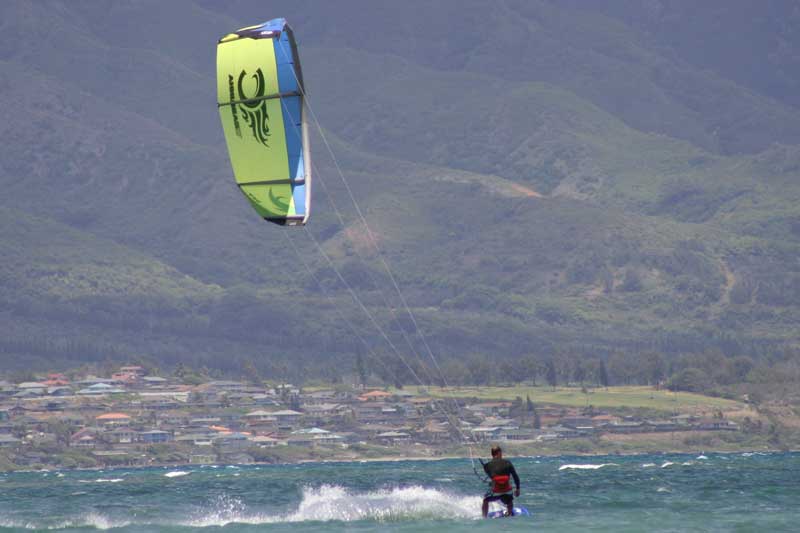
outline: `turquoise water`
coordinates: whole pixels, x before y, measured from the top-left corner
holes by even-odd
[[[662,455],[586,457],[512,458],[523,481],[523,495],[518,501],[533,513],[532,517],[481,521],[479,511],[483,486],[472,471],[468,460],[418,461],[362,463],[316,463],[300,465],[192,467],[0,474],[0,532],[37,530],[86,531],[105,529],[122,532],[161,531],[324,531],[373,532],[474,531],[629,531],[800,531],[800,454],[710,454],[700,455]]]

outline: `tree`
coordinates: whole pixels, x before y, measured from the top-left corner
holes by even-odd
[[[356,371],[358,376],[359,382],[362,388],[366,385],[367,381],[367,372],[362,353],[359,351],[356,356]]]
[[[545,377],[548,383],[554,390],[557,385],[557,375],[555,365],[551,358],[546,364],[546,373]]]
[[[509,414],[512,418],[514,417],[521,416],[523,412],[523,402],[521,396],[516,396],[511,405],[509,410]]]
[[[578,383],[582,386],[585,379],[585,368],[583,362],[579,360],[577,360],[574,367],[573,372],[573,381]]]
[[[520,376],[523,380],[526,379],[530,380],[532,386],[536,387],[536,380],[540,367],[540,363],[534,355],[525,355],[519,362],[520,372]]]
[[[673,376],[670,380],[668,387],[672,391],[703,392],[711,384],[708,376],[703,370],[696,368],[686,368]]]
[[[261,386],[263,382],[259,372],[254,363],[253,360],[248,358],[243,363],[242,369],[245,377],[250,384],[257,386]]]
[[[178,362],[172,375],[182,383],[187,374],[187,370],[182,362]]]
[[[605,363],[601,358],[598,365],[598,374],[597,376],[599,384],[607,389],[609,385],[608,375]]]
[[[756,366],[752,359],[746,356],[737,356],[731,362],[732,372],[735,378],[738,382],[742,382],[746,381],[748,373]]]
[[[538,413],[534,404],[531,400],[529,395],[527,395],[526,400],[526,410],[529,416],[533,415],[533,429],[541,429],[541,421]]]
[[[623,352],[616,352],[611,355],[608,366],[611,376],[615,384],[622,384],[629,385],[634,378],[637,368],[637,361],[627,353]]]

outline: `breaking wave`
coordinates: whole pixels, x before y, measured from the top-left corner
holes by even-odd
[[[114,520],[97,513],[87,513],[86,515],[78,518],[65,520],[60,522],[42,523],[29,522],[9,520],[0,520],[0,528],[20,529],[31,530],[55,530],[79,528],[91,528],[99,530],[106,530],[116,528],[122,528],[131,524],[131,521],[121,520]]]
[[[185,476],[191,474],[191,472],[183,471],[171,471],[169,472],[164,474],[164,476],[169,478],[180,477]]]
[[[196,527],[221,526],[231,523],[260,524],[283,522],[329,521],[350,521],[369,520],[385,522],[413,519],[480,519],[481,497],[456,495],[439,490],[417,486],[379,490],[367,493],[352,492],[338,485],[323,485],[318,487],[308,487],[304,489],[301,501],[297,509],[284,514],[252,513],[239,501],[228,499],[221,502],[214,511],[181,524]]]
[[[419,486],[385,489],[364,493],[350,491],[337,485],[323,485],[318,487],[308,487],[304,489],[300,503],[296,509],[280,512],[255,509],[236,498],[222,496],[208,507],[196,511],[189,519],[173,519],[167,518],[144,521],[114,518],[93,512],[58,522],[24,522],[0,520],[0,529],[54,530],[80,528],[104,530],[134,526],[145,526],[156,528],[173,526],[196,527],[221,527],[231,524],[257,525],[261,524],[338,521],[342,522],[361,521],[393,522],[398,521],[434,519],[480,519],[481,497],[465,496]]]
[[[608,466],[618,466],[614,463],[605,463],[601,464],[568,464],[559,466],[559,471],[568,470],[596,470]]]

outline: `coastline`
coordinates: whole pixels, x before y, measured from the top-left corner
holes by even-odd
[[[454,460],[472,461],[477,460],[478,456],[448,454],[439,456],[409,455],[395,455],[355,458],[351,457],[313,458],[279,461],[256,461],[249,463],[164,463],[142,465],[114,465],[106,466],[44,469],[24,469],[0,471],[0,474],[17,473],[62,472],[104,472],[118,470],[176,469],[203,467],[207,468],[308,465],[312,464],[361,463],[393,463],[419,461],[432,462]],[[664,455],[682,455],[689,456],[701,454],[734,455],[745,453],[760,454],[800,453],[800,448],[784,449],[757,449],[743,448],[735,450],[721,450],[715,449],[689,450],[631,451],[612,453],[588,452],[565,452],[547,451],[535,454],[509,454],[508,458],[547,458],[568,457],[573,458],[626,457]]]

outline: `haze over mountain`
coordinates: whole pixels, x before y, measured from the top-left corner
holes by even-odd
[[[0,184],[0,364],[5,368],[65,366],[90,361],[143,359],[168,367],[179,361],[236,372],[251,361],[264,373],[296,378],[351,373],[357,352],[394,360],[393,350],[336,275],[338,270],[403,355],[422,356],[427,351],[368,238],[337,169],[338,163],[425,337],[441,360],[477,356],[508,358],[565,351],[595,356],[652,349],[670,355],[716,350],[755,357],[796,347],[800,294],[800,7],[793,1],[568,1],[422,2],[202,0],[107,2],[52,1],[0,3]],[[215,41],[230,30],[276,17],[286,17],[297,34],[312,109],[321,127],[312,137],[316,177],[311,233],[334,263],[335,271],[304,230],[273,227],[258,218],[234,185],[214,100]]]

